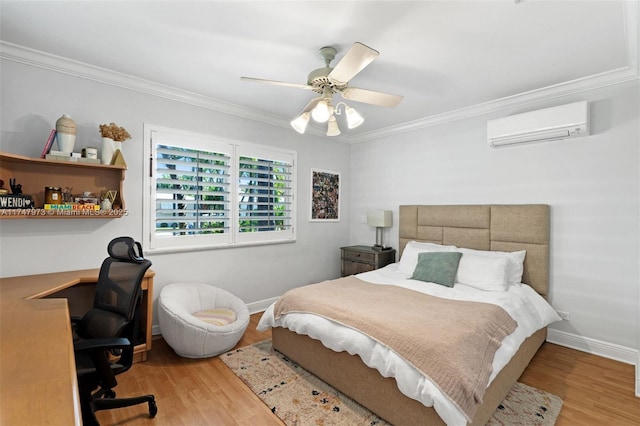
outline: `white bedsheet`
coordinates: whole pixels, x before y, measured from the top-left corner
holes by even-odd
[[[262,331],[272,327],[283,327],[300,334],[304,334],[321,341],[323,345],[335,351],[346,351],[352,355],[358,354],[368,366],[376,369],[385,377],[394,377],[398,384],[399,390],[405,395],[421,402],[426,406],[432,406],[447,425],[465,425],[467,422],[463,413],[426,377],[393,351],[357,331],[312,314],[293,313],[284,315],[276,321],[273,315],[273,304],[264,313],[257,328]],[[451,288],[409,279],[409,276],[398,271],[398,263],[377,270],[356,275],[360,279],[375,284],[392,284],[443,298],[491,303],[501,306],[517,321],[518,327],[511,335],[506,337],[495,355],[490,383],[500,371],[510,360],[524,340],[540,329],[561,319],[551,306],[530,287],[524,284],[510,285],[507,292],[489,292],[458,284]]]

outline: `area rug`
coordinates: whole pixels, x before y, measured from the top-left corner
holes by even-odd
[[[317,425],[366,425],[385,426],[390,424],[302,368],[272,348],[271,339],[228,352],[219,357],[285,424],[292,426]],[[488,424],[493,426],[502,425],[553,426],[562,406],[562,401],[559,397],[520,383],[515,384]]]

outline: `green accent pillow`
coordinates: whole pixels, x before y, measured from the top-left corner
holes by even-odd
[[[418,262],[411,278],[412,279],[428,282],[431,282],[449,287],[453,287],[458,267],[462,253],[458,252],[423,252],[418,255]]]

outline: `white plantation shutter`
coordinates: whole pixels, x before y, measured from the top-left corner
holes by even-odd
[[[294,158],[292,154],[274,152],[254,147],[237,147],[238,163],[237,169],[238,177],[238,241],[285,239],[293,237]]]
[[[145,234],[149,236],[149,250],[176,250],[242,244],[278,242],[295,240],[295,152],[275,150],[264,146],[219,141],[211,137],[166,129],[158,130],[150,129],[144,133],[149,137],[149,162],[145,184],[149,188],[145,198]]]
[[[229,232],[229,157],[223,154],[212,153],[164,145],[160,145],[157,150],[156,167],[156,235],[174,235],[224,233]]]

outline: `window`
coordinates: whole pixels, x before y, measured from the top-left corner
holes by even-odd
[[[292,233],[293,201],[293,162],[290,154],[282,153],[276,153],[254,147],[238,146],[237,151],[238,189],[238,223],[237,241],[253,241],[273,238],[274,234],[281,238],[285,238]]]
[[[145,213],[145,233],[148,237],[148,251],[192,249],[262,243],[275,243],[295,240],[295,152],[268,147],[231,141],[224,141],[213,137],[172,130],[145,126],[146,156],[149,160],[145,176]]]

